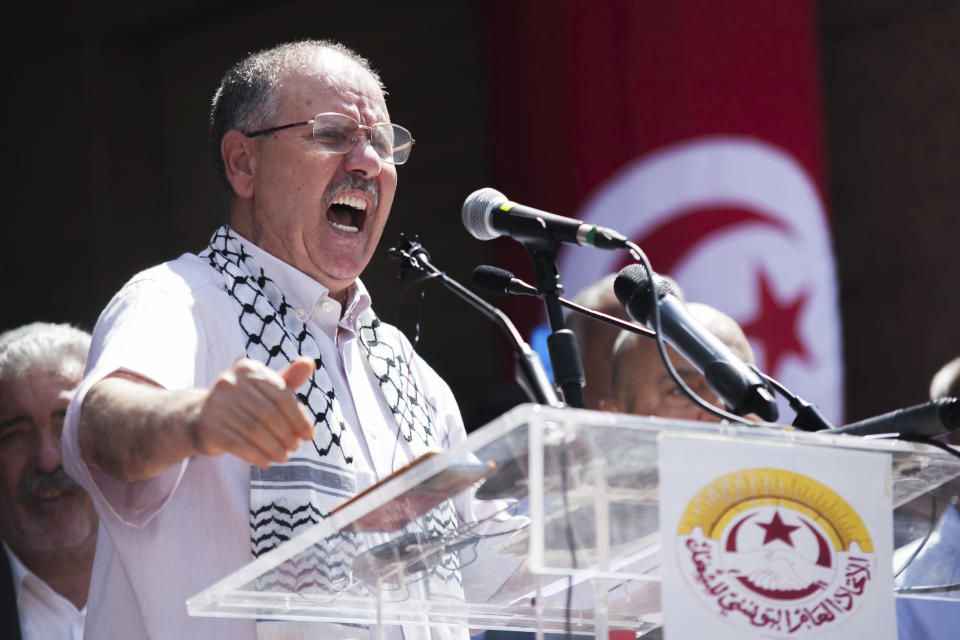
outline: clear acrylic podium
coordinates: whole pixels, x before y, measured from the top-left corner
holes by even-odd
[[[658,503],[658,439],[663,431],[797,447],[838,447],[884,452],[891,456],[897,544],[922,539],[934,523],[930,513],[939,486],[960,475],[960,459],[934,447],[899,441],[813,434],[785,428],[736,427],[523,404],[474,432],[460,446],[435,454],[356,498],[322,522],[186,601],[190,615],[370,625],[383,638],[394,625],[428,628],[433,636],[466,638],[468,630],[503,629],[582,634],[605,638],[610,629],[627,629],[642,635],[661,626]],[[918,590],[903,597],[960,599],[960,591],[932,592]],[[926,582],[924,576],[912,576],[913,585]]]

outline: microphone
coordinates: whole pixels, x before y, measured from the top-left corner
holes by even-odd
[[[660,305],[661,327],[665,340],[679,352],[704,375],[709,385],[732,411],[739,415],[754,413],[767,421],[774,422],[778,417],[778,409],[772,394],[761,377],[748,367],[721,341],[692,316],[677,296],[668,282],[655,274],[652,282],[642,265],[632,264],[621,270],[615,278],[614,287],[615,294],[632,319],[649,327],[653,325],[653,302],[650,289],[654,286]]]
[[[479,265],[472,271],[472,282],[479,290],[496,295],[504,295],[508,294],[537,296],[539,292],[531,285],[515,277],[514,274],[504,269],[489,265]]]
[[[860,421],[838,428],[820,431],[825,434],[846,434],[862,436],[893,433],[907,435],[916,435],[928,437],[936,437],[960,428],[960,401],[956,398],[941,398],[934,401],[897,410]]]
[[[605,249],[627,249],[628,238],[613,230],[525,206],[508,200],[504,194],[492,188],[482,188],[467,196],[462,208],[463,223],[469,233],[478,240],[490,240],[505,235],[525,244],[538,245],[558,245],[563,243],[590,246]]]
[[[509,271],[490,265],[480,265],[473,270],[472,277],[473,283],[476,288],[486,293],[497,295],[505,295],[509,294],[539,296],[540,292],[535,287],[516,277]],[[656,335],[648,328],[618,318],[583,306],[560,296],[558,301],[565,307],[590,318],[618,329],[630,331],[653,339]]]

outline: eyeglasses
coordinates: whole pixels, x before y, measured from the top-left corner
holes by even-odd
[[[246,137],[255,137],[298,126],[313,125],[313,140],[322,150],[336,154],[346,154],[353,149],[360,136],[361,132],[365,132],[369,142],[383,162],[396,165],[404,164],[408,160],[414,140],[410,131],[401,126],[388,123],[375,123],[369,126],[361,124],[352,117],[339,113],[332,112],[318,114],[311,120],[282,125],[247,133]]]

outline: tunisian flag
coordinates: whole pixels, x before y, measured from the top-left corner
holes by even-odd
[[[549,3],[497,2],[482,4],[488,41],[488,91],[494,138],[493,186],[520,203],[613,228],[627,235],[647,253],[656,271],[675,278],[687,300],[708,303],[738,320],[750,339],[760,368],[840,424],[843,412],[843,377],[834,257],[825,200],[815,1],[705,0],[596,2],[557,0]],[[626,255],[583,247],[563,247],[558,263],[567,298],[628,262]],[[530,264],[520,244],[501,238],[504,261],[525,278]],[[510,310],[518,325],[528,328],[541,321],[543,308],[513,300]],[[781,403],[781,421],[790,422],[794,414]]]

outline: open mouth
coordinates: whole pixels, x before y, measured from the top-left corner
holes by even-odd
[[[38,491],[33,494],[34,499],[46,499],[46,500],[59,498],[64,493],[64,489],[60,487],[47,487]]]
[[[39,488],[28,495],[23,502],[28,509],[35,510],[48,511],[52,509],[62,509],[65,503],[73,498],[75,494],[72,487],[68,486],[51,486]]]
[[[349,233],[358,233],[362,231],[365,223],[367,203],[364,199],[356,196],[343,195],[336,198],[327,210],[327,220],[336,229]]]

